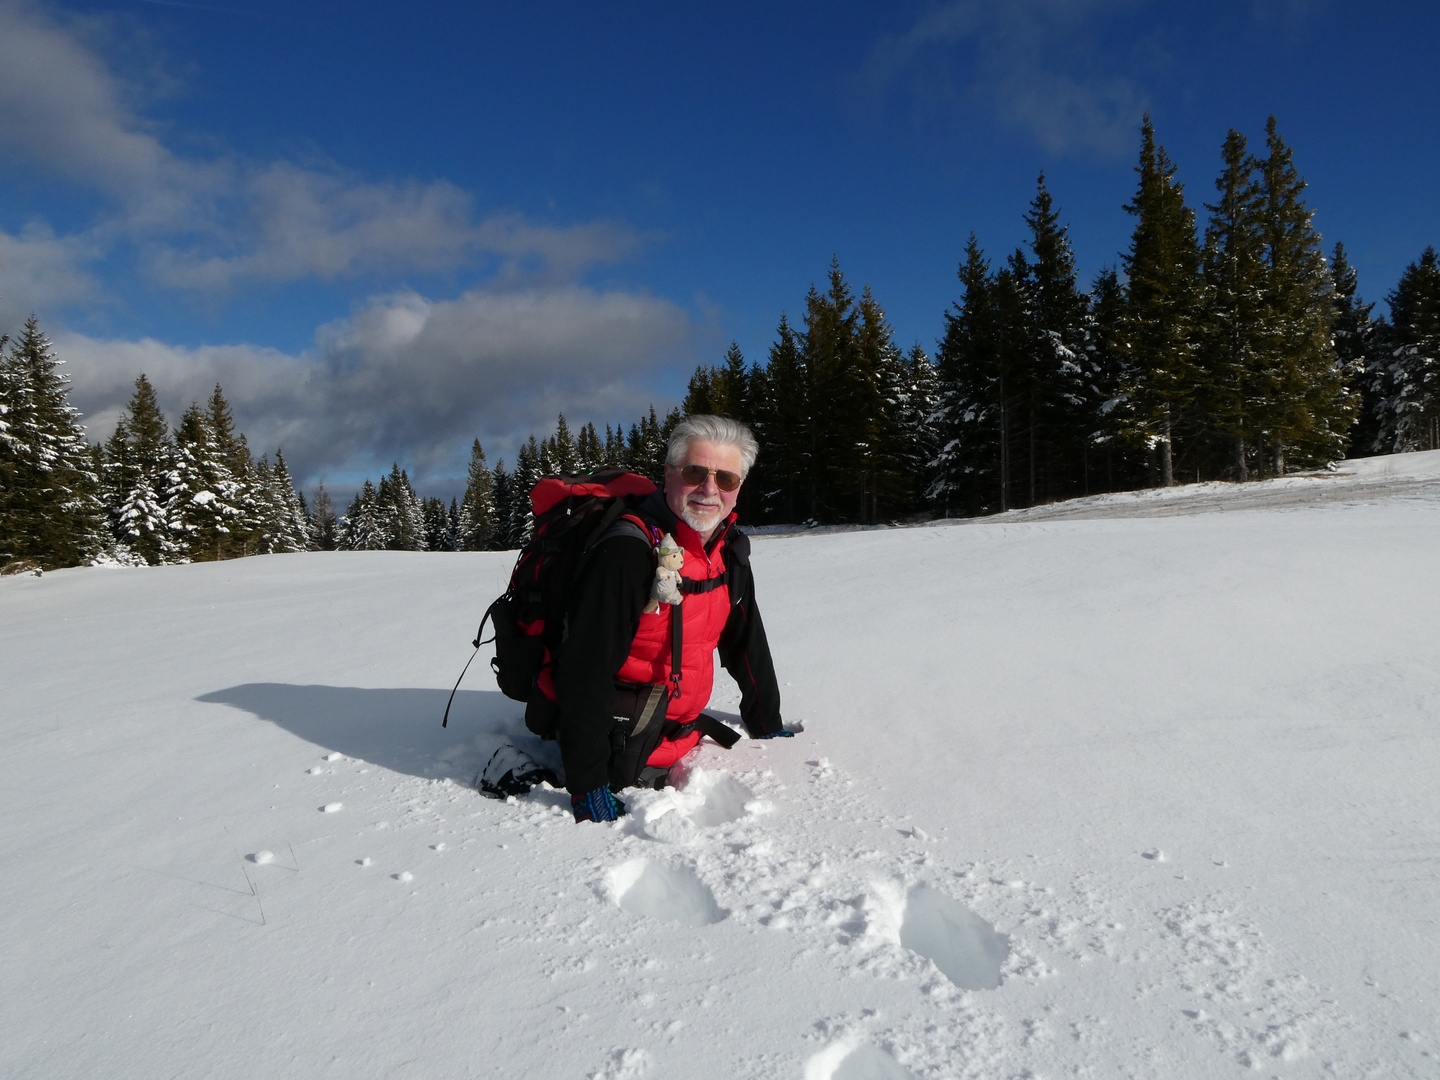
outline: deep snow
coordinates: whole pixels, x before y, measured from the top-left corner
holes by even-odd
[[[756,574],[797,739],[703,748],[681,790],[630,795],[633,816],[612,827],[571,824],[563,793],[541,790],[507,805],[480,798],[468,784],[498,742],[521,738],[520,707],[497,693],[477,660],[443,732],[438,719],[480,612],[507,576],[511,555],[310,554],[148,570],[89,568],[0,581],[0,1075],[20,1077],[791,1077],[816,1080],[970,1077],[1440,1076],[1440,609],[1440,453],[1349,463],[1335,475],[1110,496],[962,524],[757,539]],[[722,673],[715,707],[733,718],[738,695]]]

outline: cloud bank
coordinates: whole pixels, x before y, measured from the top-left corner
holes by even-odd
[[[543,290],[469,293],[440,303],[409,292],[373,299],[350,316],[319,328],[314,348],[298,355],[246,345],[182,348],[152,340],[109,341],[63,332],[54,341],[72,379],[72,402],[82,410],[92,440],[109,436],[142,371],[155,386],[172,427],[189,401],[203,401],[219,382],[256,454],[282,448],[293,472],[305,481],[352,477],[357,468],[373,476],[398,459],[421,486],[462,474],[472,438],[481,437],[492,463],[502,454],[513,465],[515,446],[531,432],[544,436],[562,410],[573,423],[631,423],[651,404],[664,405],[655,385],[657,370],[672,366],[690,345],[694,328],[685,312],[664,299],[571,287]]]

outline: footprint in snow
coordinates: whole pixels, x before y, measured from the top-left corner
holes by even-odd
[[[728,915],[717,903],[711,891],[688,867],[640,858],[613,867],[605,877],[604,890],[610,900],[635,917],[657,919],[687,926],[704,926],[722,921]]]
[[[833,1044],[812,1057],[806,1064],[803,1080],[915,1080],[914,1075],[903,1067],[891,1056],[872,1044],[862,1042],[857,1046],[848,1041]]]
[[[871,930],[931,962],[956,986],[965,990],[988,990],[1000,986],[1002,968],[1009,954],[1009,939],[995,930],[993,925],[944,892],[925,884],[914,885],[902,892],[899,884],[879,887],[870,908]]]

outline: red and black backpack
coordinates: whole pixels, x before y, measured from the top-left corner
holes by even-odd
[[[487,620],[493,624],[495,652],[491,662],[499,688],[507,697],[526,703],[526,727],[543,738],[553,738],[555,722],[553,667],[561,644],[571,588],[587,555],[601,540],[625,531],[653,545],[660,539],[660,530],[636,514],[637,503],[656,490],[655,484],[643,476],[620,469],[604,469],[588,475],[548,477],[538,482],[529,494],[535,518],[534,534],[519,553],[507,590],[488,607],[473,642],[478,654]],[[449,703],[442,725],[448,725]]]

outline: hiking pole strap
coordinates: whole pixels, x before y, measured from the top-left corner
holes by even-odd
[[[671,605],[671,669],[669,679],[671,699],[678,699],[681,693],[683,641],[683,596],[682,603]]]
[[[737,731],[708,714],[700,713],[690,726],[710,738],[725,749],[730,749],[738,742],[741,736]]]
[[[479,646],[478,643],[472,655],[463,668],[449,697],[442,720],[442,728],[448,727],[448,715],[456,693],[460,684],[470,665],[479,652]]]
[[[472,643],[475,650],[464,666],[449,697],[442,719],[442,728],[448,728],[448,715],[459,686],[470,665],[478,654],[482,645],[483,629],[486,622],[491,619],[494,611],[493,603],[486,611],[478,628],[476,637]]]

